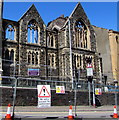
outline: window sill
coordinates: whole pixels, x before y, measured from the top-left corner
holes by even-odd
[[[40,67],[40,65],[34,65],[30,64],[26,66],[30,67],[34,67],[32,68]]]
[[[18,41],[14,40],[6,39],[4,40],[10,42],[15,42],[16,43]]]
[[[36,46],[40,46],[42,44],[36,43],[30,43],[26,42],[27,45]]]

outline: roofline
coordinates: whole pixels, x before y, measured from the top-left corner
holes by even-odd
[[[118,33],[119,35],[119,31],[117,31],[109,29],[109,32]]]
[[[33,3],[26,11],[20,18],[18,21],[19,22],[25,15],[31,8],[32,6],[36,7],[35,6]]]
[[[26,15],[28,11],[33,7],[35,7],[36,10],[43,23],[45,25],[46,27],[46,25],[39,13],[37,9],[33,3],[29,8],[22,16],[18,21],[19,22],[25,15],[25,13]]]
[[[75,11],[78,6],[80,2],[78,2],[74,9],[66,21],[63,27],[61,28],[64,28],[71,17]]]
[[[106,30],[110,32],[117,33],[119,34],[119,31],[116,31],[112,29],[108,29],[100,27],[93,25],[92,26],[97,28]]]
[[[18,21],[10,20],[11,19],[6,19],[2,18],[3,21],[8,21],[18,23]]]

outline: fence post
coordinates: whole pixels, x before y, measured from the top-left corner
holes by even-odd
[[[16,91],[18,78],[15,77],[15,84],[14,88],[13,101],[13,107],[12,114],[12,118],[14,118],[15,105],[16,99]]]

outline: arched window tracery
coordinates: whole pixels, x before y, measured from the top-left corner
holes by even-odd
[[[4,37],[8,40],[14,40],[15,36],[13,35],[15,35],[15,31],[14,27],[10,24],[9,24],[6,29],[5,34],[6,36]]]
[[[81,21],[77,21],[75,24],[74,29],[75,27],[75,46],[78,48],[88,48],[88,46],[87,43],[88,45],[87,40],[87,33],[88,31],[86,25]]]
[[[49,33],[47,39],[48,43],[48,47],[55,47],[55,35],[51,33]]]
[[[40,55],[38,51],[31,50],[29,51],[28,49],[27,54],[27,61],[29,65],[31,65],[35,66],[39,65],[39,60],[40,58],[39,57]]]
[[[31,20],[28,25],[28,36],[27,34],[28,41],[27,39],[28,43],[38,43],[38,26],[35,20]]]

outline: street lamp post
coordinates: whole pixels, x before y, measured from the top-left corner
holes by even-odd
[[[91,106],[91,85],[89,80],[88,79],[88,83],[89,95],[89,106]]]
[[[12,118],[14,118],[15,105],[16,98],[16,94],[17,82],[18,80],[15,76],[15,84],[14,88],[13,101],[13,107],[12,114]]]
[[[76,112],[76,108],[77,96],[77,83],[76,81],[75,88],[74,100],[75,112],[75,116],[77,116]]]
[[[73,77],[73,73],[72,69],[73,71],[72,64],[72,46],[71,35],[71,31],[70,24],[71,26],[70,22],[70,18],[68,22],[69,32],[69,43],[70,47],[69,45],[70,50],[69,48],[70,52],[69,50],[70,54],[70,68],[71,72],[70,70],[71,74],[72,84],[72,89],[74,89],[74,87],[73,83],[74,83]]]
[[[93,106],[95,107],[96,106],[95,99],[95,89],[94,80],[92,80],[93,92]]]
[[[12,118],[14,118],[15,114],[14,115],[15,107],[16,96],[16,92],[18,79],[15,75],[16,71],[16,65],[20,65],[15,62],[14,63],[14,73],[13,73],[15,81],[14,91],[13,98],[13,105],[12,114]]]
[[[87,73],[88,81],[89,95],[89,106],[91,106],[91,84],[92,82],[93,92],[93,105],[95,108],[95,90],[93,78],[93,67],[91,63],[88,63],[87,68]]]
[[[82,87],[78,85],[78,82],[80,78],[80,70],[75,69],[75,78],[76,76],[75,85],[75,91],[73,92],[75,92],[74,96],[74,100],[75,112],[75,116],[77,116],[76,112],[76,108],[77,98],[77,88],[80,87]]]

